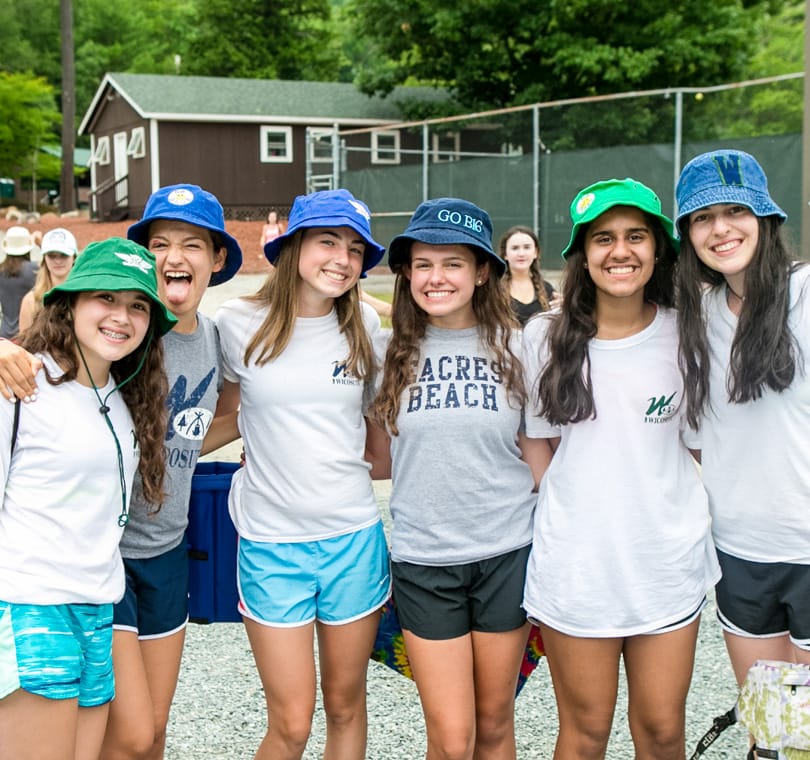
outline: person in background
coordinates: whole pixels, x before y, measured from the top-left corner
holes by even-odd
[[[176,322],[157,295],[154,256],[131,241],[113,238],[89,245],[67,280],[44,295],[44,304],[30,328],[20,335],[21,345],[41,358],[40,391],[37,404],[3,404],[0,410],[0,472],[4,485],[0,511],[0,757],[17,760],[97,760],[114,689],[112,654],[112,606],[124,594],[125,578],[118,544],[128,517],[134,473],[140,471],[144,491],[156,505],[163,501],[166,376],[163,369],[161,336]]]
[[[268,213],[266,223],[263,225],[260,237],[260,248],[261,246],[260,258],[264,258],[264,246],[268,243],[284,234],[287,228],[287,221],[279,220],[277,210],[271,209]]]
[[[36,313],[42,306],[42,300],[45,293],[66,279],[75,261],[78,251],[76,240],[71,232],[63,228],[55,228],[45,233],[40,244],[42,255],[42,263],[38,269],[33,288],[21,300],[19,315],[19,327],[20,331],[27,329],[32,323]]]
[[[559,305],[560,295],[549,282],[542,277],[540,266],[541,251],[538,237],[530,228],[523,226],[513,226],[502,235],[499,245],[500,257],[507,262],[507,269],[504,280],[509,292],[511,306],[520,324],[524,325],[531,316]]]
[[[682,436],[686,423],[686,386],[679,370],[674,274],[678,249],[671,221],[662,213],[659,198],[646,186],[630,178],[605,180],[581,189],[570,205],[572,233],[563,255],[566,259],[562,308],[532,319],[524,329],[525,362],[533,387],[534,412],[526,416],[526,436],[547,438],[555,452],[539,490],[523,603],[530,619],[540,624],[559,714],[555,760],[592,760],[605,757],[616,705],[620,663],[624,663],[628,686],[628,716],[636,759],[683,760],[685,753],[685,702],[691,680],[701,610],[720,573],[711,538],[708,501],[695,464]]]
[[[19,331],[19,317],[20,305],[24,296],[33,287],[36,277],[37,267],[29,258],[34,245],[33,238],[28,230],[21,226],[13,226],[7,230],[2,243],[2,249],[5,257],[0,266],[0,310],[2,310],[2,320],[0,324],[0,338],[11,339],[15,338]]]
[[[676,222],[682,238],[679,271],[679,311],[682,363],[686,384],[695,390],[688,407],[690,425],[695,429],[691,445],[701,451],[702,475],[709,497],[714,538],[723,575],[716,587],[717,612],[736,679],[740,685],[756,659],[810,663],[810,466],[806,460],[810,444],[810,378],[808,368],[810,337],[810,268],[794,259],[781,230],[787,214],[772,200],[764,171],[752,155],[738,150],[722,149],[697,156],[683,168],[677,186],[678,215]]]

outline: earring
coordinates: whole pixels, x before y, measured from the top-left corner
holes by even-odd
[[[476,285],[479,286],[483,284],[483,281],[480,279],[476,281]]]

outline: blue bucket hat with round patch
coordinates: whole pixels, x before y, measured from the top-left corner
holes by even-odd
[[[264,249],[265,256],[271,264],[275,264],[285,243],[297,230],[315,227],[349,227],[361,236],[366,244],[362,268],[361,277],[366,277],[365,273],[379,263],[383,256],[385,249],[372,238],[370,226],[371,214],[366,204],[356,198],[346,189],[318,191],[296,197],[290,212],[287,229],[284,234],[265,244]]]
[[[681,172],[676,189],[678,212],[676,219],[676,227],[680,231],[682,220],[697,210],[715,204],[738,204],[748,207],[757,217],[776,216],[782,224],[788,216],[773,200],[769,194],[766,175],[757,160],[748,153],[737,150],[726,149],[704,153],[689,161]]]
[[[225,229],[224,210],[214,195],[193,184],[176,184],[160,188],[151,195],[147,202],[142,219],[128,228],[127,238],[143,246],[148,248],[149,225],[156,220],[176,220],[217,233],[223,238],[227,254],[225,264],[220,271],[212,273],[209,285],[213,286],[221,284],[231,279],[240,269],[242,262],[242,253],[238,242]]]
[[[389,266],[394,271],[398,271],[408,260],[411,244],[416,241],[434,245],[446,245],[461,244],[483,252],[492,263],[498,276],[502,276],[506,270],[506,263],[494,251],[492,245],[492,224],[488,213],[471,202],[462,199],[445,197],[426,201],[418,206],[411,218],[405,231],[393,239],[389,246]]]

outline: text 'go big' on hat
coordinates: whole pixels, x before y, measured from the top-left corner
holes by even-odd
[[[389,246],[389,266],[394,271],[398,271],[404,265],[408,263],[411,244],[416,241],[432,245],[464,245],[483,252],[492,263],[498,276],[502,276],[506,270],[506,264],[495,252],[492,247],[492,224],[488,213],[471,202],[458,198],[439,198],[422,202],[414,212],[405,231],[393,239]]]

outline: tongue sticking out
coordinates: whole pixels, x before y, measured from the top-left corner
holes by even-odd
[[[169,304],[179,304],[185,301],[189,297],[191,288],[191,276],[183,277],[164,277],[164,289],[166,298]]]

